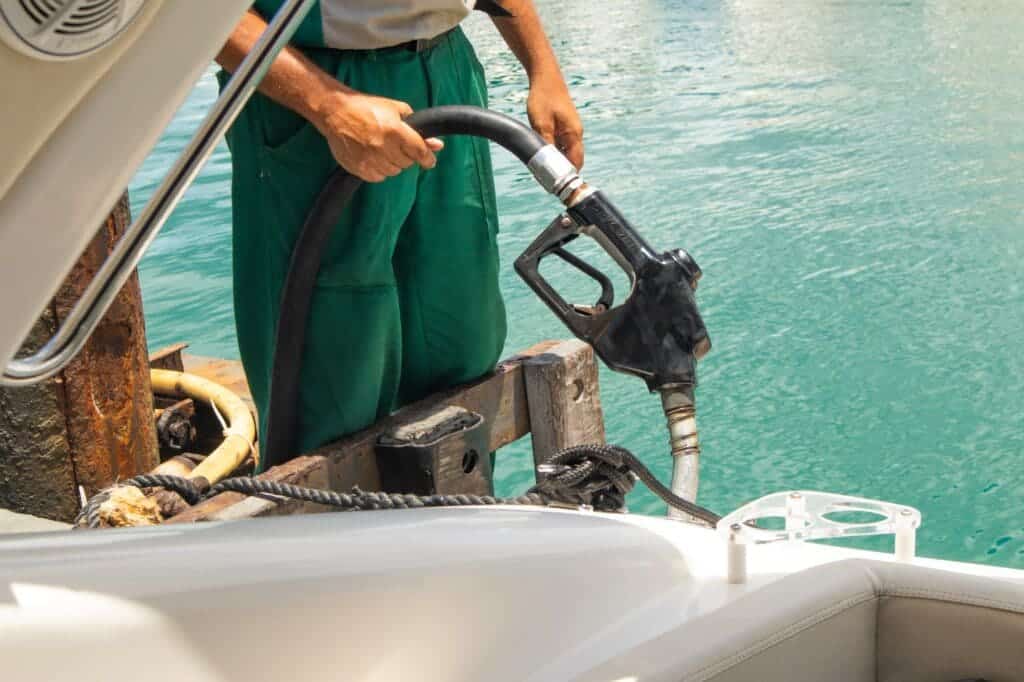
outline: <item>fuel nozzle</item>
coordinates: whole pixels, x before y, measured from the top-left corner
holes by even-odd
[[[603,193],[588,185],[573,186],[567,181],[549,182],[544,186],[567,188],[559,194],[569,210],[555,219],[515,262],[516,271],[577,337],[591,344],[602,361],[611,369],[643,378],[651,392],[659,392],[668,424],[674,464],[671,491],[689,501],[696,500],[700,453],[693,393],[697,383],[696,363],[712,346],[694,295],[702,271],[692,257],[680,248],[658,254]],[[601,285],[602,295],[596,304],[584,306],[567,301],[539,272],[542,259],[555,255]],[[592,265],[568,254],[564,247],[579,236],[591,236],[629,276],[631,285],[627,298],[615,300],[611,280]],[[687,518],[683,513],[669,510],[673,518]],[[576,180],[572,174],[564,173],[559,176]]]

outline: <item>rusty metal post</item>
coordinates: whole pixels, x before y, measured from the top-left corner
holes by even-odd
[[[0,389],[0,507],[60,520],[71,520],[78,511],[78,485],[89,495],[119,479],[150,470],[159,463],[140,288],[137,272],[127,283],[79,356],[57,377],[38,385]],[[34,330],[28,345],[37,344],[47,337],[62,320],[131,220],[126,193],[68,276]]]

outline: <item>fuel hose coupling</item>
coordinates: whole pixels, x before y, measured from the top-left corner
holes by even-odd
[[[673,467],[671,487],[673,493],[691,502],[696,500],[699,483],[699,461],[700,449],[692,387],[682,388],[662,389],[660,393],[670,435],[671,454],[673,458]],[[670,508],[668,517],[690,521],[689,516],[678,510]]]
[[[567,204],[575,192],[583,186],[583,182],[579,175],[578,169],[553,145],[548,144],[544,146],[528,161],[527,166],[539,184],[548,192],[558,197],[563,204]]]

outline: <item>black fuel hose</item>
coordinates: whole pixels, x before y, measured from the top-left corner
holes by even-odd
[[[298,455],[300,400],[300,380],[307,324],[314,287],[321,264],[321,258],[334,227],[362,181],[340,168],[331,174],[315,201],[296,241],[281,296],[270,387],[266,432],[260,440],[262,466],[266,468],[280,464]],[[486,138],[506,148],[526,165],[546,143],[536,132],[516,119],[482,108],[470,106],[443,106],[416,111],[405,122],[425,138],[449,135],[468,135]]]
[[[442,106],[416,111],[404,121],[425,138],[452,135],[466,135],[485,138],[499,145],[513,154],[524,164],[528,164],[540,149],[547,144],[534,130],[517,119],[483,108],[472,106]]]

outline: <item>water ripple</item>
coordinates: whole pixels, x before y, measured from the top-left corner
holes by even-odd
[[[918,506],[925,512],[919,547],[922,554],[1024,567],[1024,543],[1019,498],[1024,485],[1024,357],[1017,341],[1024,336],[1024,91],[1018,83],[1024,62],[1024,5],[1006,0],[986,3],[783,0],[679,0],[569,3],[537,0],[587,128],[587,177],[605,189],[657,247],[686,246],[705,269],[699,298],[716,347],[703,363],[699,399],[704,455],[701,501],[724,511],[761,494],[798,486],[870,495]],[[187,339],[198,352],[236,357],[230,298],[229,162],[221,147],[142,265],[142,274],[152,345]],[[509,352],[566,332],[507,266],[558,211],[509,154],[494,153],[501,215],[502,285],[510,312]],[[601,370],[608,438],[637,450],[665,481],[671,470],[658,405],[639,381]],[[476,16],[467,26],[489,74],[493,107],[523,117],[526,93],[523,73],[487,21]],[[136,207],[152,189],[216,91],[209,77],[200,85],[131,186]],[[520,491],[531,482],[529,444],[520,442],[500,455],[499,492]],[[655,498],[640,490],[629,501],[638,513],[663,513]]]

